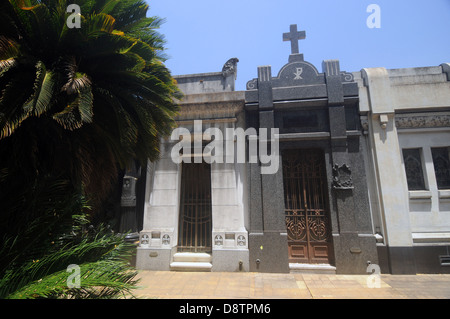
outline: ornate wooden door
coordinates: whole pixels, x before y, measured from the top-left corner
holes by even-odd
[[[289,256],[290,263],[330,263],[332,254],[331,232],[329,216],[328,204],[326,171],[324,157],[324,153],[320,150],[314,149],[306,150],[291,150],[283,152],[283,170],[285,202],[285,218],[288,236]]]
[[[200,164],[194,163],[183,163],[182,170],[182,175],[180,195],[180,211],[178,241],[178,251],[193,252],[211,252],[212,248],[211,242],[212,228],[211,190],[211,170],[209,164],[204,162]]]

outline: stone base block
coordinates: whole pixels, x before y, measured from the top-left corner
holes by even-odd
[[[232,250],[219,249],[213,250],[212,257],[212,271],[217,272],[249,272],[249,253],[248,249],[242,250]]]
[[[170,271],[170,265],[173,253],[171,249],[164,249],[146,248],[138,247],[136,255],[136,269],[143,270],[153,270]]]
[[[263,233],[249,233],[250,269],[251,272],[284,273],[289,273],[288,246],[286,233],[270,232]]]
[[[333,236],[336,272],[338,274],[367,274],[367,269],[370,264],[375,265],[379,265],[376,243],[375,237],[372,235],[363,235],[355,233],[341,233]]]
[[[450,259],[450,245],[434,244],[430,244],[428,245],[419,245],[411,247],[393,247],[381,245],[378,246],[378,255],[384,257],[381,262],[382,273],[388,273],[396,275],[405,274],[414,274],[418,273],[423,274],[450,274],[450,264],[446,261]]]

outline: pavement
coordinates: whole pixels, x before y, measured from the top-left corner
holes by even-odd
[[[391,275],[387,274],[375,275],[351,275],[307,274],[294,273],[286,274],[261,273],[205,272],[148,271],[140,271],[138,277],[140,279],[139,288],[133,291],[133,295],[139,299],[295,299],[450,299],[450,274]]]

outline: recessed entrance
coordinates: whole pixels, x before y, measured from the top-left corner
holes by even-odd
[[[288,237],[289,259],[290,263],[329,263],[332,255],[331,232],[329,216],[327,189],[326,171],[323,151],[316,149],[307,149],[305,150],[288,150],[283,153],[283,171],[285,206],[285,218]]]
[[[179,222],[178,249],[179,252],[212,252],[212,239],[211,241],[212,231],[211,186],[211,166],[204,162],[202,163],[182,163],[182,169]]]

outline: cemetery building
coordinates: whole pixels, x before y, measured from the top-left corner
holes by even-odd
[[[147,165],[141,173],[125,175],[122,202],[124,214],[139,216],[130,229],[140,233],[135,266],[139,269],[160,270],[278,272],[316,272],[346,274],[366,274],[368,269],[388,273],[449,272],[450,256],[450,64],[421,68],[390,70],[382,68],[365,69],[352,73],[341,70],[339,60],[324,60],[320,69],[306,61],[297,44],[307,36],[291,24],[290,31],[283,34],[283,40],[291,42],[291,52],[281,70],[272,70],[270,66],[257,66],[254,79],[249,79],[245,91],[235,91],[238,58],[228,60],[220,72],[175,76],[185,96],[180,103],[180,112],[176,119],[178,127],[172,135],[161,140],[160,159]],[[134,191],[138,174],[142,192]]]
[[[397,274],[434,273],[449,273],[450,241],[450,166],[449,158],[450,146],[450,65],[446,63],[439,66],[387,70],[383,68],[364,69],[354,75],[359,87],[359,108],[366,147],[367,183],[369,190],[374,231],[377,237],[378,256],[382,272]]]

